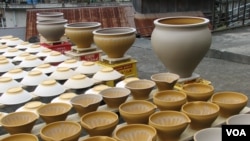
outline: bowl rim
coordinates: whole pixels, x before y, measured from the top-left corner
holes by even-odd
[[[225,95],[230,94],[237,95],[242,97],[243,98],[245,99],[240,102],[240,103],[244,103],[248,101],[248,98],[244,93],[232,91],[220,91],[222,92],[217,92],[212,95],[211,98],[211,102],[216,102],[218,104],[230,104],[231,105],[236,104],[234,105],[239,104],[239,103],[225,103],[214,99],[217,98],[217,96],[227,94]]]
[[[4,127],[16,127],[28,125],[33,122],[37,120],[38,120],[39,116],[33,112],[29,111],[17,111],[19,112],[15,112],[9,113],[3,116],[0,120],[1,125]],[[4,119],[17,114],[21,114],[21,115],[25,113],[27,113],[33,115],[32,118],[32,120],[27,120],[29,121],[23,124],[19,124],[17,125],[18,124],[13,125],[9,125],[2,122]],[[28,117],[30,118],[32,116],[29,115]]]
[[[160,75],[165,75],[163,76],[167,75],[172,78],[175,78],[170,82],[167,83],[171,83],[181,78],[180,77],[178,74],[169,72],[162,72],[160,73],[156,73],[151,75],[150,78],[151,80],[159,82],[166,82],[161,80],[163,79],[161,79],[159,80],[154,77],[156,77]]]
[[[184,84],[182,88],[182,92],[183,90],[188,96],[190,93],[195,94],[200,94],[201,92],[198,92],[185,90],[185,87],[196,86],[200,86],[205,87],[210,89],[210,91],[203,92],[201,93],[207,93],[215,91],[214,90],[214,86],[212,85],[201,83],[186,83],[188,84]]]
[[[78,134],[82,131],[82,127],[81,126],[78,122],[72,121],[58,121],[54,122],[47,124],[41,128],[39,132],[40,134],[41,135],[49,138],[53,138],[44,134],[43,135],[43,131],[50,127],[55,125],[59,125],[63,123],[65,123],[75,125],[75,127],[80,127],[77,129],[79,129],[74,135]]]
[[[194,116],[203,116],[212,115],[216,113],[219,113],[220,109],[220,106],[214,103],[206,101],[191,101],[193,102],[188,102],[182,105],[181,110],[183,112],[186,114]],[[217,109],[217,110],[211,113],[207,114],[204,114],[200,115],[202,114],[197,114],[191,113],[187,111],[183,108],[186,108],[184,107],[191,104],[207,104],[211,105]]]
[[[177,101],[182,101],[182,100],[187,98],[187,94],[182,91],[174,90],[164,90],[162,91],[156,91],[158,92],[154,93],[153,98],[154,99],[161,102],[177,102],[175,101],[167,101],[163,99],[161,99],[158,97],[157,96],[166,92],[171,92],[172,95],[172,93],[184,96],[182,99],[181,99]]]
[[[64,114],[70,111],[72,107],[70,104],[62,102],[51,102],[53,103],[48,103],[41,106],[37,109],[37,113],[41,116],[57,116],[63,114]],[[41,110],[50,106],[52,105],[62,105],[66,107],[67,108],[64,112],[60,113],[52,114],[52,115],[44,113],[42,112],[41,114]]]
[[[39,141],[38,137],[35,135],[31,133],[18,133],[16,134],[12,134],[9,136],[3,138],[3,140],[10,139],[14,137],[25,136],[27,136],[32,137],[38,141]]]
[[[250,114],[236,114],[238,115],[233,115],[227,118],[226,120],[226,124],[229,125],[237,124],[237,125],[241,123],[236,123],[230,124],[230,122],[229,124],[230,120],[240,117],[246,117],[244,116],[249,117],[250,117]]]
[[[150,114],[149,121],[152,125],[154,125],[159,127],[163,127],[163,128],[167,126],[168,127],[172,127],[179,126],[184,124],[188,124],[191,123],[191,119],[184,113],[179,111],[174,111],[171,110],[167,111],[160,111],[156,112],[151,115]],[[161,114],[167,114],[169,113],[173,113],[181,115],[187,119],[185,120],[187,121],[183,122],[173,125],[164,125],[158,124],[152,121],[152,119],[153,117],[158,115]]]
[[[138,114],[139,113],[130,112],[123,110],[123,106],[126,106],[127,104],[136,103],[141,103],[145,104],[146,102],[146,104],[151,106],[153,108],[147,111],[148,112],[154,110],[158,109],[157,108],[157,106],[151,102],[150,102],[146,100],[131,100],[133,101],[128,101],[121,104],[118,109],[119,111],[127,114],[134,115]],[[143,113],[145,113],[144,111]]]
[[[147,79],[141,79],[137,80],[131,81],[125,84],[125,88],[127,88],[133,90],[134,88],[134,90],[138,89],[136,90],[144,89],[145,89],[145,88],[141,88],[135,87],[134,86],[134,85],[131,84],[139,82],[140,82],[144,84],[146,83],[151,85],[149,86],[151,87],[145,87],[147,88],[146,89],[153,88],[157,85],[156,84],[154,81]],[[132,87],[129,85],[131,85],[134,87]]]
[[[107,99],[112,98],[121,98],[129,96],[131,93],[131,91],[130,90],[126,88],[114,87],[111,87],[107,88],[103,90],[102,90],[98,93],[104,98],[109,98]],[[112,92],[113,90],[118,91],[116,90],[120,90],[125,93],[121,94],[123,95],[115,96],[116,97],[105,95],[105,94],[110,91]]]
[[[194,141],[198,141],[197,138],[198,135],[207,131],[208,130],[216,130],[216,134],[218,131],[222,131],[222,128],[220,127],[208,127],[210,128],[205,128],[198,131],[194,133],[193,137]]]

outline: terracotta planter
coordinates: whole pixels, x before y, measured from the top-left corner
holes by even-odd
[[[40,13],[36,13],[37,19],[37,21],[48,20],[63,19],[64,19],[64,13],[60,12],[38,12]]]
[[[62,36],[64,35],[65,31],[64,25],[69,21],[65,19],[55,19],[53,20],[47,20],[37,21],[37,26],[36,24],[37,30],[47,41],[59,41]]]
[[[127,27],[115,27],[111,28],[107,28],[95,30],[93,33],[94,35],[94,41],[97,46],[104,51],[109,58],[119,58],[123,57],[127,50],[131,47],[134,42],[136,37],[135,35],[135,31],[137,31],[133,28]]]
[[[65,33],[68,38],[74,43],[75,43],[78,48],[89,48],[93,42],[93,34],[92,32],[97,29],[100,28],[101,24],[102,23],[96,22],[77,22],[79,23],[74,23],[66,24],[65,27]]]
[[[152,33],[151,37],[151,41],[153,50],[160,60],[165,66],[168,70],[170,72],[178,74],[182,78],[186,78],[191,77],[193,72],[205,55],[209,49],[211,44],[211,33],[208,28],[209,20],[205,18],[197,17],[182,16],[178,17],[170,17],[157,19],[154,21],[155,27]]]

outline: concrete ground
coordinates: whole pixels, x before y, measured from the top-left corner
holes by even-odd
[[[206,56],[200,63],[197,67],[194,72],[198,74],[203,78],[212,82],[216,92],[221,91],[233,91],[240,92],[246,94],[250,98],[250,42],[250,27],[243,27],[245,28],[234,29],[226,31],[220,32],[212,33],[212,44],[209,51]],[[128,51],[127,53],[137,60],[137,69],[140,78],[145,78],[150,79],[151,74],[162,72],[166,72],[167,70],[159,60],[152,50],[151,45],[150,39],[146,38],[137,38],[136,42],[133,45]],[[247,105],[250,106],[250,99]]]

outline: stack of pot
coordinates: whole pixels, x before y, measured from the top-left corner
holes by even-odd
[[[60,41],[61,37],[63,36],[65,32],[65,28],[64,25],[69,21],[66,19],[64,19],[64,13],[60,12],[41,12],[36,14],[37,18],[37,22],[36,20],[37,26],[36,24],[37,30],[41,36],[45,38],[48,42],[53,42]]]

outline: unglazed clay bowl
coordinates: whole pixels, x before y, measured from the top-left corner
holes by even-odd
[[[209,100],[214,93],[214,87],[211,85],[200,83],[187,83],[189,84],[184,84],[183,88],[182,86],[182,91],[186,93],[187,95],[187,100],[190,101],[205,101]]]
[[[190,127],[193,129],[197,130],[210,127],[215,120],[216,120],[219,115],[220,108],[218,105],[211,102],[199,101],[195,101],[193,102],[189,102],[183,105],[181,109],[181,111],[185,113],[191,120]]]
[[[120,127],[114,131],[114,138],[118,140],[119,141],[123,141],[127,140],[132,141],[156,141],[157,137],[157,132],[155,128],[149,125],[143,124],[128,124],[130,125],[125,125]]]
[[[79,140],[80,141],[117,141],[117,140],[111,137],[105,136],[92,136],[94,137],[89,137],[85,139]]]
[[[100,49],[104,51],[105,55],[106,53],[109,58],[119,58],[123,57],[127,50],[131,47],[135,40],[135,29],[130,27],[113,27],[109,28],[105,28],[99,29],[93,31],[94,37],[93,36],[94,42]]]
[[[148,99],[151,92],[155,86],[156,84],[155,82],[151,80],[141,79],[139,80],[137,80],[129,82],[125,85],[125,88],[129,89],[131,92],[131,94],[135,100],[144,100]]]
[[[82,129],[80,124],[76,122],[72,121],[58,121],[46,125],[40,130],[40,134],[41,138],[45,141],[78,141],[79,138],[81,134]]]
[[[14,134],[3,138],[1,141],[39,141],[38,137],[36,135],[29,133],[21,133],[17,134]]]
[[[91,112],[96,111],[98,107],[103,99],[101,95],[91,94],[81,94],[79,95],[78,95],[71,99],[70,102],[73,106],[73,107],[77,112],[80,117],[87,113]]]
[[[144,100],[132,100],[134,101],[129,101],[121,104],[119,107],[119,112],[124,121],[128,123],[129,124],[147,124],[149,116],[155,113],[157,106],[152,103],[148,101]]]
[[[191,122],[190,118],[185,114],[182,112],[177,111],[173,111],[169,110],[170,111],[160,111],[153,114],[149,117],[149,124],[157,130],[157,134],[160,140],[162,141],[169,140],[174,141],[178,141],[180,138],[180,136],[188,126]]]
[[[229,118],[226,119],[226,124],[229,125],[250,125],[250,119],[249,121],[250,117],[250,114],[237,114],[239,115],[234,115],[229,117]]]
[[[194,141],[221,141],[222,139],[222,129],[219,127],[214,127],[210,128],[207,128],[200,130],[195,133],[193,137]]]
[[[82,126],[90,136],[111,136],[119,121],[119,118],[117,114],[113,112],[109,111],[95,111],[88,113],[82,116],[80,122]]]
[[[182,105],[186,103],[187,101],[187,97],[185,93],[180,91],[174,90],[162,90],[164,91],[159,91],[154,94],[153,97],[153,102],[158,108],[158,109],[162,111],[167,110],[171,110],[180,111]]]
[[[151,75],[151,80],[153,80],[156,84],[157,87],[159,91],[166,90],[171,90],[175,87],[174,86],[180,78],[181,77],[177,74],[173,73],[159,73]]]
[[[10,113],[6,115],[0,120],[2,127],[4,127],[6,131],[11,134],[26,133],[30,133],[33,128],[33,127],[38,119],[39,118],[38,115],[32,112],[27,112],[22,111],[24,112],[16,112]]]
[[[128,77],[123,80],[119,81],[116,85],[116,87],[126,88],[125,87],[125,85],[129,82],[136,80],[140,80],[139,79],[138,77]]]
[[[100,95],[102,95],[104,101],[107,105],[109,107],[114,108],[118,108],[121,104],[125,102],[130,94],[131,93],[130,90],[125,88],[111,87],[112,88],[108,88],[104,90],[100,91]]]
[[[247,104],[248,100],[248,97],[244,94],[239,92],[227,91],[221,91],[223,92],[218,92],[214,94],[211,98],[211,102],[212,102],[220,106],[220,116],[224,117],[228,117],[239,113]]]
[[[70,104],[57,102],[58,103],[48,103],[38,108],[37,111],[40,116],[47,124],[58,121],[63,121],[67,118],[68,114],[72,107]]]

